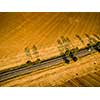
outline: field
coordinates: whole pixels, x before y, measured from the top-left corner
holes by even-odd
[[[84,80],[83,81],[80,79],[80,82],[77,82],[76,85],[77,86],[100,86],[100,79],[97,77],[100,77],[100,56],[97,52],[96,54],[90,55],[86,57],[79,59],[79,61],[75,62],[71,62],[71,64],[68,64],[68,65],[64,63],[62,63],[58,65],[53,66],[49,68],[50,67],[43,69],[39,70],[35,70],[31,73],[21,76],[17,77],[13,79],[8,80],[4,82],[1,82],[0,86],[75,86],[74,84],[68,84],[69,79],[70,80],[74,80],[74,83],[76,78],[78,78],[79,79],[81,77],[87,76],[89,73],[91,76],[91,73],[99,73],[97,74],[93,77],[93,76],[88,79],[89,83],[89,85],[87,84],[88,82],[86,84],[86,79],[81,78]],[[95,80],[95,85],[94,82],[92,82],[90,81],[94,79],[94,78],[98,78],[96,79]],[[81,82],[83,84],[78,84]],[[98,84],[96,84],[97,81]],[[84,77],[86,78],[88,77]]]
[[[56,56],[60,54],[58,47],[57,41],[62,35],[66,38],[68,37],[71,41],[69,48],[72,48],[77,46],[80,48],[84,47],[88,43],[88,39],[86,38],[85,34],[87,34],[91,36],[94,34],[96,34],[100,36],[100,13],[81,13],[77,12],[71,13],[44,13],[40,12],[42,13],[0,13],[0,22],[1,20],[0,27],[0,70],[2,70],[20,65],[26,63],[27,60],[36,61],[35,57],[32,53],[32,47],[34,44],[38,48],[39,54],[39,58],[42,60],[50,58]],[[10,80],[0,83],[0,86],[67,86],[67,84],[71,85],[72,86],[78,86],[82,85],[77,81],[75,81],[80,79],[82,81],[82,78],[86,76],[87,80],[91,76],[99,77],[99,75],[94,75],[95,71],[96,72],[99,73],[100,67],[100,55],[99,53],[95,53],[80,59],[76,62],[72,62],[68,65],[64,63],[58,64],[60,65],[55,65],[49,68],[34,71],[31,73],[26,75],[20,76]],[[31,58],[26,57],[24,50],[27,46],[30,49],[32,57]],[[75,35],[77,34],[81,36],[84,41],[83,45]],[[72,81],[68,83],[69,80],[71,80]],[[90,79],[93,80],[93,77]],[[78,77],[79,79],[75,79]],[[98,81],[99,87],[100,85]],[[94,86],[96,86],[95,83]],[[78,72],[78,76],[77,75]]]

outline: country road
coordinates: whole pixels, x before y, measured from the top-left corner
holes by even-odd
[[[16,77],[20,75],[24,75],[25,74],[30,73],[34,70],[36,69],[40,69],[52,66],[57,64],[61,64],[60,63],[65,61],[63,60],[62,56],[57,56],[59,57],[55,58],[45,61],[35,64],[29,66],[21,67],[14,69],[6,71],[4,71],[2,72],[1,70],[0,75],[0,82],[2,82],[10,79]],[[78,53],[75,55],[77,58],[82,58],[80,57],[86,56],[92,53],[96,52],[97,51],[93,48],[92,47],[90,52],[88,49],[84,48],[85,49],[80,49]],[[71,60],[73,59],[69,57],[67,59]]]

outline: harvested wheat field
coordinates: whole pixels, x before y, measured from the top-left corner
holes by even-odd
[[[65,39],[69,39],[70,41],[67,45],[66,49],[64,48],[63,52],[65,52],[67,48],[72,49],[76,47],[80,48],[85,48],[90,41],[90,38],[87,36],[91,36],[96,42],[100,42],[100,13],[86,12],[83,13],[79,12],[73,12],[75,13],[68,12],[56,13],[46,12],[30,13],[32,12],[24,13],[15,12],[11,13],[7,13],[0,13],[0,72],[12,68],[12,69],[16,67],[22,67],[19,65],[25,64],[27,61],[40,63],[40,59],[42,61],[47,60],[53,57],[57,57],[61,54],[61,50],[58,49],[59,45],[58,40],[63,38],[64,37]],[[68,65],[64,62],[50,66],[49,65],[40,69],[36,69],[29,73],[12,78],[2,82],[0,82],[0,86],[100,86],[100,52],[96,51],[96,52],[78,59],[77,61],[71,61]],[[33,51],[33,46],[35,48],[35,52],[38,51],[35,55]],[[81,37],[77,38],[76,34]],[[36,60],[38,59],[39,61]]]

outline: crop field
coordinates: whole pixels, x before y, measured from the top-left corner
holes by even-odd
[[[55,65],[51,67],[45,68],[46,69],[35,70],[31,73],[21,76],[5,81],[0,83],[0,86],[31,86],[29,87],[36,86],[75,86],[75,84],[74,84],[75,82],[77,87],[78,86],[100,86],[100,57],[99,53],[97,53],[95,54],[86,56],[86,57],[79,59],[79,61],[75,62],[71,62],[71,64],[68,64],[68,65],[64,63],[58,64],[60,65]],[[86,82],[86,79],[83,80],[83,81],[80,79],[84,79],[80,77],[88,76],[86,75],[91,75],[91,76],[87,81],[89,82]],[[97,81],[98,84],[93,84],[96,82],[92,82],[89,80],[94,80],[92,79],[96,78],[95,81]],[[67,82],[70,81],[71,81],[74,80],[73,84]],[[76,82],[77,77],[79,80]],[[92,76],[93,75],[95,76]],[[91,85],[88,85],[89,84]]]
[[[41,60],[49,59],[50,58],[55,57],[61,54],[58,47],[59,47],[58,40],[62,38],[63,36],[66,40],[68,38],[70,41],[67,46],[70,49],[77,47],[80,49],[86,47],[86,46],[89,41],[87,37],[86,38],[86,34],[93,37],[96,39],[96,37],[94,37],[94,34],[99,36],[100,38],[100,13],[92,12],[91,13],[87,12],[88,13],[84,12],[83,13],[79,12],[48,12],[37,12],[31,13],[33,12],[23,13],[16,12],[10,13],[11,12],[7,13],[0,13],[0,71],[10,68],[13,68],[22,64],[24,64],[28,61],[34,62],[38,58]],[[0,82],[0,86],[100,86],[100,53],[96,51],[96,53],[89,55],[79,59],[78,60],[77,62],[71,61],[70,65],[63,62],[64,63],[57,64],[52,66],[37,70],[33,70],[33,72],[17,77],[8,80],[3,82]],[[31,48],[35,47],[35,45],[38,52],[37,56],[33,53],[33,49]],[[76,36],[76,34],[80,36],[82,39],[84,43],[81,42]],[[27,55],[26,49],[30,50],[30,55]],[[100,41],[99,39],[96,40]]]

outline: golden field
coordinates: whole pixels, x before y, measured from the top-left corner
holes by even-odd
[[[12,86],[17,87],[22,86],[20,87],[26,86],[24,87],[30,86],[30,87],[34,86],[38,87],[36,86],[62,86],[60,87],[65,86],[80,86],[78,81],[76,84],[76,81],[74,79],[76,78],[80,79],[81,84],[82,82],[81,86],[100,86],[100,54],[98,53],[96,53],[92,55],[88,55],[87,57],[81,58],[76,62],[72,62],[69,64],[62,63],[58,65],[54,65],[54,66],[43,69],[37,70],[35,70],[31,73],[21,76],[17,77],[13,79],[8,80],[4,82],[2,82],[1,81],[0,86]],[[91,76],[91,73],[99,73],[97,74],[93,77],[93,76],[88,78],[87,82],[85,78],[83,81],[79,78],[86,76],[84,77],[87,78],[89,73]],[[68,84],[69,79],[70,80],[74,80],[73,82],[75,83],[72,84]],[[96,78],[98,79],[93,79]],[[88,85],[89,84],[91,85]]]
[[[57,47],[58,46],[57,41],[61,36],[68,37],[71,41],[73,47],[79,46],[77,47],[81,48],[84,47],[88,41],[88,40],[85,35],[86,33],[91,36],[92,34],[96,34],[100,36],[100,13],[92,13],[94,12],[88,13],[79,13],[81,12],[68,13],[64,12],[60,13],[46,13],[40,12],[42,13],[19,13],[15,12],[17,13],[0,13],[0,70],[1,70],[17,66],[17,65],[24,64],[28,59],[25,54],[24,51],[25,47],[29,47],[31,51],[33,45],[36,45],[38,49],[40,57],[41,60],[50,58],[51,57],[59,55],[60,53]],[[90,55],[86,57],[80,59],[76,62],[72,62],[71,64],[67,65],[64,63],[59,64],[46,69],[34,71],[32,73],[12,79],[0,84],[0,86],[63,86],[66,81],[73,78],[77,77],[76,73],[80,74],[77,76],[80,77],[86,74],[94,72],[96,67],[99,71],[100,65],[100,53],[95,53],[97,54]],[[75,36],[76,34],[80,35],[84,41],[85,42],[84,46]],[[30,60],[32,61],[36,60],[33,54]],[[96,62],[96,64],[93,63]]]

